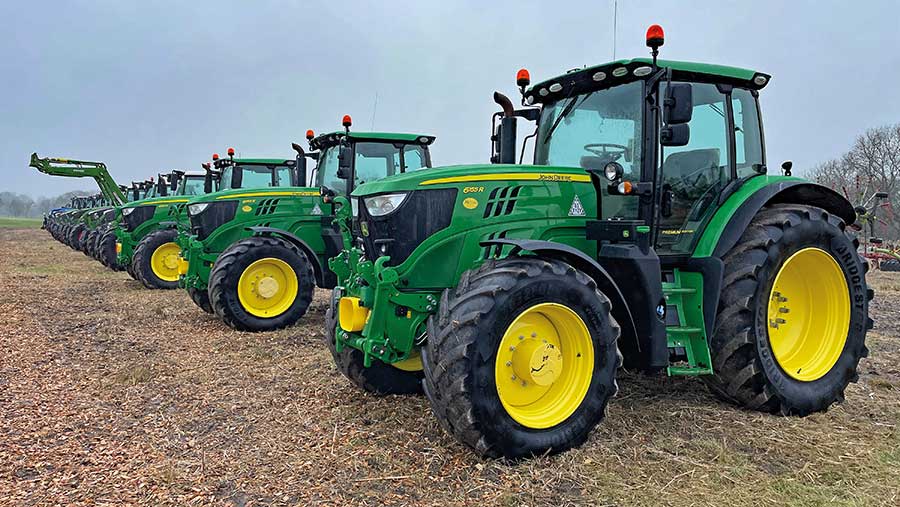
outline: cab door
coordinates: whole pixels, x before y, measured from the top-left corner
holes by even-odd
[[[716,209],[719,195],[734,178],[732,147],[734,138],[729,133],[730,115],[729,94],[713,84],[692,83],[693,114],[689,123],[690,137],[688,145],[676,147],[660,147],[659,218],[655,244],[658,255],[690,254],[703,229]],[[665,85],[661,85],[660,96],[664,96]]]

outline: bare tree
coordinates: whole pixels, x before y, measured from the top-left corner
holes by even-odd
[[[892,211],[900,204],[900,123],[894,125],[878,127],[868,130],[857,138],[849,151],[838,158],[824,162],[813,168],[810,173],[811,179],[834,189],[843,194],[856,205],[862,204],[873,192],[887,192],[889,196],[884,206],[877,213],[879,221],[875,229],[877,234],[891,240],[900,239],[900,223]]]

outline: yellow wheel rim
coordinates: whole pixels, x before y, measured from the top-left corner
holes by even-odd
[[[847,282],[843,272],[837,262],[830,254],[819,248],[805,248],[791,255],[780,268],[770,292],[767,311],[768,337],[774,355],[781,368],[791,377],[800,381],[814,381],[826,375],[836,363],[845,346],[850,322],[850,296]]]
[[[178,280],[178,261],[180,254],[180,248],[175,242],[169,242],[161,245],[151,254],[151,268],[155,276],[164,281],[171,282]]]
[[[298,293],[298,280],[296,274],[289,264],[279,258],[264,258],[251,263],[240,276],[238,283],[238,297],[243,308],[250,314],[258,317],[269,318],[275,317],[287,311],[293,305]]]
[[[412,372],[421,371],[424,369],[420,353],[418,351],[414,351],[409,358],[390,364],[394,367],[404,371],[408,371]]]
[[[589,389],[594,367],[594,350],[590,333],[584,321],[570,308],[556,303],[542,303],[529,308],[517,316],[501,339],[495,365],[495,378],[498,395],[505,410],[516,422],[528,428],[545,429],[558,425],[572,415],[581,404]]]

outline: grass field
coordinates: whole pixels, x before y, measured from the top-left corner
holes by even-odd
[[[7,217],[0,216],[0,228],[40,228],[42,224],[42,219],[38,218],[29,218]]]
[[[255,334],[234,332],[193,306],[185,292],[146,290],[123,273],[112,273],[82,254],[51,240],[44,231],[0,229],[0,450],[0,504],[5,505],[372,505],[530,506],[545,505],[737,506],[900,505],[900,274],[871,273],[870,280],[877,291],[872,310],[877,325],[867,338],[872,354],[859,365],[860,381],[848,388],[845,404],[806,418],[786,418],[744,411],[716,400],[698,379],[620,375],[618,396],[610,403],[607,417],[581,449],[517,463],[481,459],[442,432],[423,397],[375,397],[358,391],[336,371],[321,340],[327,292],[319,290],[309,313],[298,326],[278,332]]]

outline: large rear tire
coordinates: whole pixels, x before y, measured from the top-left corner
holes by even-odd
[[[370,367],[365,367],[363,354],[359,350],[349,347],[345,347],[338,353],[336,349],[335,333],[337,328],[337,320],[334,297],[326,313],[325,322],[326,330],[324,340],[331,354],[337,369],[356,386],[367,392],[379,395],[400,394],[398,395],[417,394],[422,393],[422,386],[423,372],[404,370],[374,359]]]
[[[283,328],[294,324],[305,314],[311,302],[315,285],[314,270],[306,254],[293,244],[278,238],[263,236],[255,236],[235,242],[218,257],[211,272],[208,291],[212,307],[217,315],[230,327],[244,331],[269,331]]]
[[[176,242],[177,231],[173,229],[161,229],[146,235],[135,248],[132,260],[132,269],[137,280],[141,282],[145,287],[152,289],[176,289],[178,284],[177,260],[180,250]]]
[[[617,391],[615,373],[620,363],[616,343],[621,330],[610,312],[610,300],[597,289],[596,283],[584,273],[561,261],[535,258],[510,258],[498,261],[490,260],[477,269],[465,272],[457,288],[444,291],[438,315],[429,320],[428,338],[423,356],[426,391],[437,419],[452,436],[485,456],[514,458],[560,452],[582,444],[604,416],[607,404]]]
[[[873,324],[868,315],[868,303],[874,294],[866,287],[865,275],[868,265],[857,253],[858,242],[845,231],[845,224],[837,217],[817,207],[785,204],[772,206],[759,212],[735,246],[723,257],[725,272],[715,328],[710,344],[715,375],[704,379],[715,394],[742,407],[773,413],[803,416],[828,409],[833,403],[843,401],[847,385],[858,380],[857,367],[860,359],[868,355],[864,337]]]

